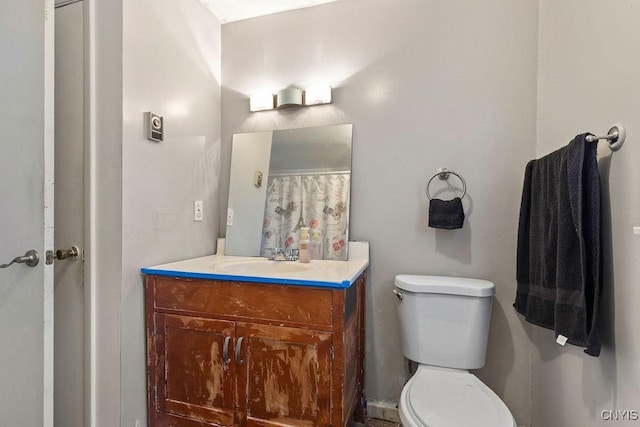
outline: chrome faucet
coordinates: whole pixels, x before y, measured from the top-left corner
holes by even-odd
[[[274,261],[297,261],[299,257],[299,249],[290,249],[286,250],[282,248],[271,248],[267,249],[268,253],[267,259]]]

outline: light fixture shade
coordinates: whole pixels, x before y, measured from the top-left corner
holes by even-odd
[[[331,86],[327,85],[314,85],[306,88],[305,93],[305,98],[304,105],[315,105],[331,103],[332,99],[332,90]]]
[[[303,91],[299,89],[295,88],[289,88],[278,91],[276,95],[276,108],[284,108],[296,106],[301,106],[303,103]]]
[[[250,96],[250,111],[252,112],[270,110],[274,108],[274,97],[272,93],[264,92],[265,93],[260,93]]]

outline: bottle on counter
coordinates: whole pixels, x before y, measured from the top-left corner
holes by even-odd
[[[309,263],[311,258],[310,244],[309,227],[300,227],[299,254],[299,261],[302,263]]]
[[[319,234],[319,230],[313,230],[310,244],[311,258],[311,259],[318,260],[322,259],[321,246],[321,242]]]

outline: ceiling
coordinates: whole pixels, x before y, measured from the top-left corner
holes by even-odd
[[[222,23],[226,23],[290,10],[304,8],[334,1],[337,0],[201,0],[215,15]]]

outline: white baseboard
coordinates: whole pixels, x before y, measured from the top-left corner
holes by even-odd
[[[400,419],[399,417],[398,410],[394,402],[378,401],[367,400],[367,418],[373,418],[398,423],[400,423]]]

